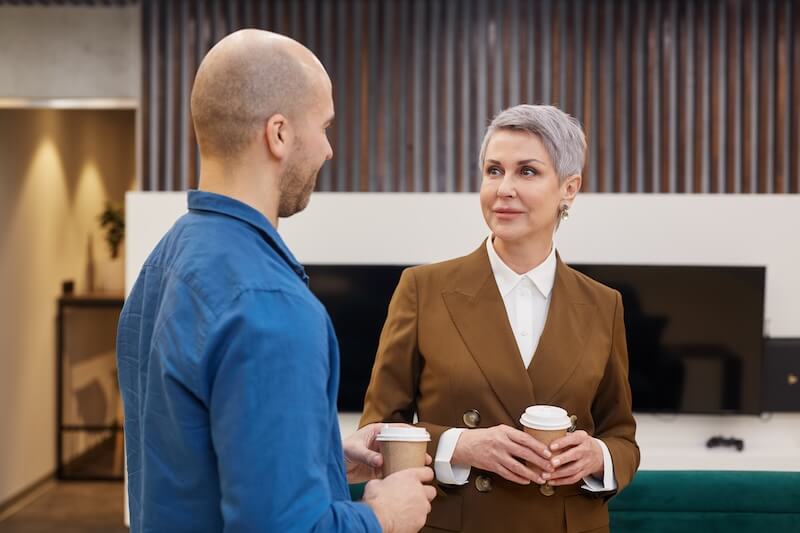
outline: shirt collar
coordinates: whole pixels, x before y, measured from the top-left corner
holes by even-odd
[[[503,297],[513,290],[523,278],[527,277],[545,298],[548,298],[553,288],[557,263],[555,251],[555,247],[551,245],[551,251],[545,260],[540,264],[524,274],[519,275],[504,263],[497,253],[493,245],[493,236],[490,235],[486,242],[487,250],[492,271],[495,277],[499,291]]]
[[[190,211],[204,211],[223,215],[238,219],[254,227],[296,273],[304,282],[308,283],[308,277],[303,267],[296,259],[271,223],[262,213],[250,206],[240,201],[230,197],[214,193],[191,189],[188,193],[188,207]]]

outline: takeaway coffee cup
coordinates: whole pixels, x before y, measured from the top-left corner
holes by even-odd
[[[567,431],[571,428],[573,421],[565,410],[559,407],[547,405],[535,405],[527,408],[520,418],[520,422],[525,432],[529,434],[539,441],[548,446],[554,441],[566,435]],[[546,483],[540,487],[541,493],[546,496],[550,496],[554,494],[554,489]]]
[[[432,439],[424,428],[401,426],[392,426],[387,424],[383,426],[376,440],[380,442],[380,446],[383,457],[383,477],[405,469],[425,466],[427,443]]]
[[[523,429],[539,441],[549,446],[551,442],[566,435],[567,431],[572,426],[572,421],[566,411],[559,407],[547,405],[535,405],[527,408],[520,419]]]

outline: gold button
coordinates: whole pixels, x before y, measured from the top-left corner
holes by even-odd
[[[569,419],[571,424],[569,428],[568,427],[568,432],[574,432],[577,428],[577,416],[575,415],[570,415]]]
[[[548,484],[543,484],[545,485],[540,485],[539,489],[541,493],[545,496],[551,496],[555,494],[555,490],[554,487],[553,487]]]
[[[483,475],[478,475],[475,480],[475,485],[477,490],[483,493],[492,491],[492,481],[490,477]]]
[[[475,409],[470,409],[464,413],[462,418],[465,425],[469,428],[475,428],[479,426],[481,419],[479,411]]]

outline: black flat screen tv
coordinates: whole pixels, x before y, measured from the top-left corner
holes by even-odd
[[[716,414],[758,414],[761,410],[761,365],[763,336],[765,269],[760,267],[606,265],[570,265],[622,294],[629,356],[629,370],[634,410],[638,412]],[[307,267],[311,288],[330,313],[340,343],[341,373],[338,407],[343,412],[360,412],[389,302],[404,266],[388,265],[311,265]]]

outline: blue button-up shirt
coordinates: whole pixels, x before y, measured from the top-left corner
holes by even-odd
[[[119,376],[124,405],[132,532],[236,532],[381,531],[376,517],[366,505],[349,501],[336,408],[339,373],[339,351],[330,319],[323,307],[308,289],[306,274],[267,219],[254,209],[229,197],[191,190],[188,198],[189,210],[162,239],[144,265],[120,317],[117,345]]]

